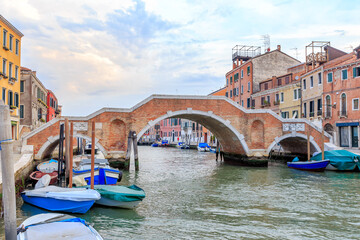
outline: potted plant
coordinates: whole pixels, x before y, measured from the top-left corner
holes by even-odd
[[[43,122],[44,124],[45,120],[46,119],[41,118],[40,121],[41,122]]]
[[[10,108],[12,110],[16,109],[17,107],[13,105],[11,105]]]

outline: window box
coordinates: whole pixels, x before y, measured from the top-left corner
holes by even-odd
[[[280,104],[280,100],[276,100],[278,101],[274,101],[274,105],[279,105]]]
[[[2,72],[0,72],[0,76],[6,77],[4,76],[6,75]]]
[[[48,108],[47,104],[39,98],[38,97],[38,101],[43,104],[46,108]]]
[[[3,46],[3,49],[7,51],[10,51],[8,50],[10,49],[5,46]]]
[[[11,104],[10,109],[15,110],[13,109],[17,109],[17,107],[13,105],[12,106]]]
[[[18,80],[14,77],[11,77],[10,80],[12,81],[16,81]]]
[[[45,121],[45,119],[41,118],[39,121],[44,123]]]
[[[4,73],[3,75],[4,79],[7,79],[8,77],[8,75],[7,77]]]

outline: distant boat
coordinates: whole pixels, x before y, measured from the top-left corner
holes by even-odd
[[[176,146],[177,148],[181,148],[185,143],[186,142],[178,142]]]
[[[188,144],[184,144],[179,148],[184,149],[190,149],[190,146]]]
[[[104,240],[97,231],[83,219],[68,215],[64,214],[56,213],[47,213],[43,214],[38,214],[30,217],[25,220],[17,229],[17,240],[24,240],[55,239],[68,239],[66,240],[75,239],[100,240]]]
[[[290,168],[307,171],[324,171],[326,167],[329,163],[330,162],[329,160],[313,161],[298,161],[298,159],[296,158],[291,162],[287,162],[287,166]]]
[[[55,171],[58,171],[58,161],[53,159],[51,159],[51,160],[43,162],[37,165],[37,170],[45,173],[51,173]]]
[[[95,185],[102,184],[115,184],[120,181],[121,181],[122,176],[122,172],[116,169],[110,167],[107,159],[95,159],[94,170],[94,183]],[[73,173],[74,177],[77,176],[84,178],[86,182],[87,182],[89,186],[91,182],[91,159],[83,159],[80,163],[79,167],[77,169],[73,169]]]
[[[211,146],[210,146],[206,143],[199,143],[197,147],[198,151],[203,152],[210,151]]]
[[[154,143],[150,146],[153,147],[158,147],[160,145],[158,143]]]
[[[208,150],[212,153],[216,153],[216,149],[214,148],[209,147],[211,148]]]
[[[330,151],[324,151],[324,158],[330,160],[330,164],[326,167],[326,170],[345,171],[355,171],[360,169],[360,156],[356,154],[346,150],[332,150]],[[312,157],[311,160],[317,161],[321,160],[322,156],[321,152]]]
[[[162,140],[161,145],[159,146],[163,147],[167,147],[169,144],[168,140]]]
[[[96,204],[113,207],[126,208],[130,209],[134,208],[145,198],[145,194],[144,190],[135,185],[130,186],[108,185],[97,185],[93,188],[101,194],[101,199],[97,200]]]
[[[92,144],[91,143],[87,143],[85,146],[84,150],[85,154],[91,154]],[[95,154],[97,154],[98,148],[95,144]]]
[[[96,191],[91,189],[65,188],[54,186],[48,186],[32,190],[26,190],[21,193],[21,195],[24,201],[25,202],[36,206],[50,211],[68,212],[75,213],[86,213],[91,207],[95,202],[101,198],[100,194]]]

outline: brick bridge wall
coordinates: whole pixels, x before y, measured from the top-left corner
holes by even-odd
[[[320,150],[321,136],[320,129],[305,119],[283,119],[270,110],[247,110],[227,98],[219,96],[181,96],[153,95],[129,109],[111,108],[104,108],[86,117],[68,117],[70,121],[74,123],[75,136],[91,140],[91,122],[95,120],[96,144],[107,158],[123,158],[127,147],[127,135],[130,130],[136,131],[139,139],[144,132],[160,120],[170,117],[186,118],[198,122],[214,133],[221,143],[223,152],[251,156],[267,156],[276,143],[280,143],[287,151],[306,153],[306,131],[310,128],[312,152]],[[35,158],[42,159],[50,153],[58,143],[59,127],[65,118],[56,118],[23,137],[27,144],[34,146]],[[330,136],[326,134],[325,142],[330,142]]]

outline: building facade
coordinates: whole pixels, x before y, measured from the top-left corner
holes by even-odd
[[[36,75],[36,71],[23,67],[21,67],[20,90],[20,96],[21,100],[20,109],[20,123],[21,125],[29,127],[31,131],[45,123],[46,123],[47,106],[46,102],[47,90],[41,82]]]
[[[360,45],[353,52],[329,62],[324,65],[324,81],[323,96],[322,94],[324,105],[324,130],[333,135],[336,145],[347,148],[359,149],[359,123],[360,119],[359,100],[360,96],[359,92],[360,88]]]
[[[48,89],[47,92],[47,96],[46,100],[47,106],[46,120],[47,122],[50,121],[56,117],[60,114],[60,111],[58,107],[58,101],[55,95],[52,91]]]
[[[302,117],[311,120],[322,120],[322,108],[323,78],[323,66],[318,67],[311,71],[306,73],[301,76],[302,98]]]
[[[20,112],[19,108],[20,104],[20,81],[21,39],[24,35],[17,29],[0,14],[0,31],[1,35],[0,40],[0,61],[1,65],[0,70],[0,84],[1,98],[5,104],[8,104],[10,108],[10,113],[12,129],[12,137],[15,141],[19,138]]]

